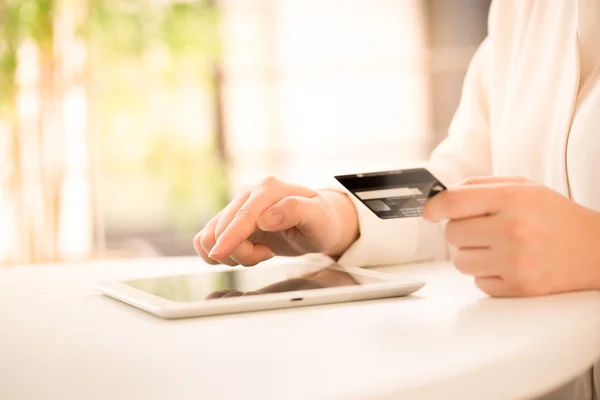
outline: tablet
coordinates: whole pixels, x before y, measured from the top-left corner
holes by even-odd
[[[274,264],[248,268],[242,267],[212,270],[191,275],[165,276],[131,280],[102,282],[97,287],[108,296],[162,318],[173,319],[296,307],[384,298],[407,296],[422,288],[426,283],[415,280],[407,280],[398,276],[366,269],[342,267],[335,264],[307,273],[293,274],[289,265]]]

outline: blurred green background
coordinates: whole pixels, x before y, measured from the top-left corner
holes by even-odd
[[[115,257],[150,257],[194,254],[191,237],[228,202],[235,191],[269,175],[315,187],[331,185],[335,174],[394,169],[424,160],[444,136],[457,104],[465,71],[477,46],[486,35],[488,0],[0,0],[0,265]]]
[[[88,163],[92,169],[96,188],[95,211],[102,210],[93,223],[101,225],[100,242],[109,247],[122,248],[127,237],[155,232],[169,238],[184,237],[189,248],[189,237],[225,204],[228,198],[224,167],[216,124],[215,80],[218,67],[219,50],[217,34],[218,14],[212,1],[93,0],[0,0],[0,120],[7,121],[12,135],[9,157],[15,173],[6,177],[7,188],[18,192],[28,185],[27,159],[31,145],[27,143],[20,119],[29,118],[18,113],[19,88],[28,85],[20,79],[19,64],[34,64],[38,94],[41,99],[40,125],[37,146],[47,147],[53,140],[64,155],[66,148],[59,143],[69,140],[59,129],[43,129],[43,107],[53,107],[72,85],[85,88],[86,132],[90,154]],[[62,177],[68,163],[61,159],[53,165]],[[25,45],[36,47],[35,58],[20,53]],[[70,69],[69,58],[76,58],[83,58],[80,68]],[[74,40],[71,48],[61,41],[65,30]],[[24,235],[35,240],[35,232]],[[174,246],[175,238],[166,247]],[[20,202],[26,201],[20,193]]]

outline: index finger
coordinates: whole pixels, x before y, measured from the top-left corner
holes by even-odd
[[[218,258],[227,257],[243,242],[253,233],[257,230],[257,220],[265,210],[269,208],[285,197],[293,195],[297,195],[305,197],[315,197],[317,193],[307,188],[302,187],[281,182],[273,178],[268,178],[255,189],[244,203],[234,215],[229,216],[230,220],[222,222],[226,227],[219,236],[216,243],[209,256]]]
[[[428,200],[423,210],[423,218],[431,222],[438,222],[446,219],[450,220],[477,217],[498,213],[505,207],[507,194],[510,190],[510,186],[505,184],[475,184],[473,185],[461,185],[452,187]]]

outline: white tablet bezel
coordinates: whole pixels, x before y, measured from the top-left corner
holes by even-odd
[[[175,302],[137,289],[125,283],[127,281],[107,281],[98,283],[97,287],[101,292],[110,297],[165,319],[171,319],[217,315],[307,306],[314,305],[407,296],[422,288],[426,282],[415,280],[408,281],[395,275],[359,268],[348,267],[343,269],[352,274],[384,280],[388,282],[365,286],[360,285],[264,294],[258,296],[236,297],[211,301]],[[198,273],[211,273],[215,270]],[[282,265],[281,268],[290,268]]]

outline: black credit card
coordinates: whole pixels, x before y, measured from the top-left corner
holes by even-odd
[[[342,185],[375,214],[382,219],[420,217],[427,200],[447,188],[425,168],[408,169],[348,175],[334,176]]]

